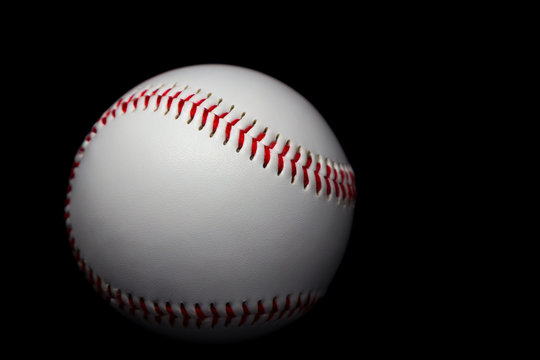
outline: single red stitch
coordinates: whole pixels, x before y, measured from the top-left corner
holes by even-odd
[[[251,313],[248,308],[246,303],[245,300],[242,304],[242,306],[243,314],[241,319],[238,325],[239,327],[243,325],[246,322],[247,318]]]
[[[208,316],[204,314],[204,313],[200,307],[198,303],[196,303],[195,306],[195,312],[198,318],[202,320],[206,319]]]
[[[204,98],[195,103],[196,106],[200,106],[205,100],[206,102],[206,98]]]
[[[190,95],[185,98],[184,101],[188,101],[196,94],[194,93]]]
[[[275,296],[272,301],[272,309],[269,314],[266,320],[266,322],[269,322],[278,311],[278,309],[277,300]]]
[[[337,171],[334,167],[333,172],[333,181],[336,194],[336,198],[339,199],[340,197],[340,189],[338,184]]]
[[[106,284],[106,293],[108,297],[108,300],[112,299],[114,297],[112,293],[112,290],[110,284]]]
[[[330,197],[331,193],[331,188],[330,179],[331,171],[330,167],[327,162],[326,167],[326,174],[324,175],[325,183],[326,181],[327,192],[327,196]]]
[[[88,142],[92,141],[91,140],[91,136],[90,135],[86,135],[88,136],[84,139]]]
[[[175,95],[170,98],[174,99],[177,98],[182,92],[183,91],[177,91]]]
[[[64,216],[64,220],[66,220],[70,217],[70,213],[69,212],[65,212]]]
[[[226,319],[224,326],[227,327],[230,323],[233,318],[236,317],[236,316],[231,306],[230,307],[230,303],[226,303],[225,308],[227,316]]]
[[[156,107],[156,111],[159,107],[161,102],[162,96],[163,95],[159,95],[157,96]]]
[[[312,161],[312,157],[310,152],[308,152],[308,157],[307,155],[306,163],[303,167],[303,176],[304,188],[308,188],[307,187],[309,184],[309,180],[308,171],[307,171],[311,165]]]
[[[114,119],[116,116],[116,109],[113,109],[111,112],[111,115]]]
[[[254,123],[244,129],[240,129],[239,134],[239,138],[238,143],[237,152],[240,151],[243,146],[244,142],[244,135],[252,129],[254,125]]]
[[[296,174],[296,163],[293,158],[293,160],[291,160],[291,171],[292,175],[291,173],[292,178],[291,179],[291,183],[294,183],[294,181]]]
[[[172,327],[173,326],[175,321],[177,317],[177,316],[173,311],[171,306],[169,302],[166,302],[165,305],[166,310],[169,315],[169,323]]]
[[[200,307],[196,302],[195,307],[195,311],[197,316],[197,320],[196,324],[197,328],[200,328],[203,320],[205,320],[207,317],[203,312]]]
[[[340,183],[341,193],[343,197],[343,200],[346,201],[347,199],[348,194],[347,193],[345,187],[343,183]]]
[[[125,103],[129,104],[135,96],[135,93],[133,93],[128,99]]]
[[[309,183],[309,179],[308,172],[306,167],[303,167],[303,178],[304,188],[308,188],[307,187]]]
[[[149,101],[151,96],[148,95],[144,97],[144,110],[146,110],[149,104]]]
[[[192,121],[194,117],[198,107],[198,105],[194,103],[192,103],[192,106],[190,112],[190,120],[188,121]]]
[[[183,303],[181,303],[180,306],[181,313],[183,318],[183,322],[182,326],[186,329],[189,325],[190,316],[185,308]]]
[[[257,141],[254,137],[252,140],[251,150],[251,154],[250,158],[253,159],[256,153],[257,149]]]
[[[108,118],[104,117],[101,119],[102,124],[105,125],[107,124],[107,119]],[[81,150],[84,151],[84,150],[85,149]]]
[[[137,308],[133,300],[133,298],[131,294],[127,294],[129,309],[129,311],[130,315],[135,316],[135,312],[137,309]]]
[[[316,187],[316,192],[319,196],[322,186],[321,181],[319,173],[321,168],[321,165],[320,160],[317,164],[314,174],[315,175]]]
[[[296,311],[296,310],[302,306],[301,293],[300,295],[299,293],[297,302],[295,306],[289,313],[287,317],[290,318]]]
[[[170,91],[171,90],[173,89],[171,88],[167,89],[163,94],[162,92],[161,96],[166,96]]]
[[[156,94],[160,89],[161,87],[156,89],[152,92],[151,96],[157,95]]]
[[[271,156],[270,150],[271,148],[265,145],[264,148],[264,157],[263,166],[265,169],[270,160],[270,154]]]
[[[180,99],[178,103],[178,107],[177,114],[176,118],[178,118],[180,115],[184,105],[185,101],[181,99]]]
[[[157,314],[154,318],[157,323],[161,323],[161,318],[165,315],[162,311],[158,304],[154,302],[152,302],[154,306],[154,310]]]
[[[218,312],[213,303],[210,304],[210,308],[212,315],[212,322],[211,327],[213,328],[217,325],[219,318],[220,317]]]
[[[294,183],[295,178],[297,173],[296,166],[296,164],[300,158],[301,157],[300,148],[298,148],[297,152],[294,157],[291,161],[292,169],[292,174],[291,183]],[[305,177],[304,180],[304,186],[306,186],[305,183]]]
[[[304,166],[305,168],[309,168],[311,166],[312,162],[312,157],[310,153],[307,158],[306,163]],[[298,159],[300,158],[299,153],[297,153]]]
[[[218,116],[214,116],[214,119],[212,127],[212,134],[214,134],[217,130],[217,126],[218,128],[220,118]]]
[[[244,133],[241,129],[239,133],[238,145],[236,150],[238,151],[236,152],[240,151],[243,146],[244,140]]]
[[[276,174],[280,175],[283,169],[284,165],[284,160],[282,155],[280,154],[278,154],[278,173]]]
[[[120,309],[124,309],[123,308],[125,304],[122,298],[122,294],[120,290],[121,289],[117,289],[116,294],[116,298],[118,302],[118,305]]]
[[[333,182],[334,182],[334,186],[336,194],[336,198],[340,199],[340,191],[338,183],[336,179],[334,179]]]
[[[166,112],[168,113],[170,111],[170,107],[174,98],[172,97],[168,97],[168,99],[166,107]]]
[[[74,238],[70,238],[72,239],[69,239],[69,244],[72,251],[74,250],[74,246],[75,242]]]
[[[278,320],[282,318],[286,312],[288,312],[290,308],[290,295],[287,295],[286,298],[286,302],[284,307],[277,319]]]
[[[139,305],[143,312],[143,318],[146,320],[148,317],[149,312],[147,308],[146,304],[144,300],[144,298],[140,298],[139,301]]]
[[[94,134],[97,134],[97,127],[94,125],[91,130]]]
[[[265,137],[266,133],[266,128],[265,131],[262,132],[254,138],[252,138],[251,154],[251,158],[252,160],[255,155],[257,150],[257,143],[261,141]]]
[[[213,104],[215,105],[210,106],[208,109],[209,112],[212,112],[217,106],[217,104]]]
[[[229,140],[232,127],[233,126],[241,119],[237,118],[229,123],[227,123],[225,131],[225,135],[226,135],[224,143],[225,145]]]
[[[154,302],[152,302],[152,303],[154,307],[154,309],[157,315],[160,316],[160,317],[165,315],[159,306],[158,303]]]
[[[282,150],[281,154],[279,154],[283,157],[285,157],[288,152],[290,148],[290,143],[288,140],[287,142]]]
[[[122,103],[123,99],[124,98],[121,98],[117,101],[116,106],[117,107]]]
[[[254,318],[254,319],[251,324],[252,325],[254,324],[260,319],[261,315],[265,314],[265,310],[263,304],[261,300],[259,300],[258,303],[258,310]]]
[[[199,129],[201,129],[205,126],[209,112],[209,110],[205,108],[203,108],[203,113],[201,125]]]

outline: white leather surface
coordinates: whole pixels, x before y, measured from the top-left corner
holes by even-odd
[[[157,302],[193,304],[241,304],[244,300],[254,304],[259,300],[270,301],[273,297],[310,291],[320,296],[324,293],[341,260],[350,231],[353,208],[318,195],[310,188],[304,189],[301,176],[291,185],[290,166],[278,177],[276,156],[266,168],[262,167],[263,151],[257,151],[255,158],[250,160],[251,140],[237,153],[238,131],[231,133],[231,140],[224,146],[224,121],[214,136],[210,137],[211,125],[199,130],[198,118],[188,125],[183,117],[176,119],[174,111],[166,113],[164,103],[156,112],[154,98],[147,110],[129,108],[126,114],[119,112],[99,129],[86,148],[71,184],[69,220],[77,246],[90,267],[107,282],[125,292]],[[235,104],[234,111],[245,112],[244,123],[257,119],[256,134],[266,127],[270,128],[266,143],[279,132],[281,144],[287,139],[325,157],[345,163],[347,159],[335,137],[319,114],[305,99],[285,85],[265,75],[246,69],[217,65],[208,65],[175,70],[155,77],[136,89],[176,83],[176,88],[202,89],[199,95],[212,94],[211,100],[223,99],[219,106],[225,109]]]

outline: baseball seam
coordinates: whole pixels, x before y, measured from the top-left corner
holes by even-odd
[[[195,326],[200,329],[206,321],[213,328],[219,325],[226,327],[235,325],[239,327],[287,319],[295,316],[304,314],[315,306],[320,301],[321,297],[310,291],[287,295],[280,298],[276,296],[272,298],[271,304],[264,305],[265,300],[261,299],[254,301],[243,301],[241,305],[228,302],[220,304],[212,303],[206,304],[196,303],[192,304],[176,303],[169,301],[156,301],[137,296],[112,286],[97,275],[81,256],[69,225],[68,230],[69,243],[78,266],[95,291],[109,303],[135,317],[138,315],[145,320],[163,324],[165,320],[172,328],[178,321],[181,327],[186,328]],[[65,219],[69,223],[69,214]]]
[[[293,185],[302,176],[302,182],[306,190],[313,184],[316,195],[320,197],[324,193],[329,201],[334,198],[337,203],[346,206],[353,206],[357,195],[354,172],[349,165],[332,161],[320,155],[314,156],[309,150],[305,151],[302,146],[298,146],[296,152],[291,151],[291,141],[287,140],[279,151],[277,147],[279,135],[267,145],[262,142],[268,132],[268,127],[256,135],[251,135],[250,131],[255,127],[256,120],[242,129],[236,126],[246,114],[238,116],[232,113],[233,105],[229,110],[217,114],[216,110],[220,102],[204,107],[211,95],[201,98],[200,91],[194,92],[187,92],[187,87],[182,90],[174,91],[175,85],[163,89],[163,85],[154,89],[148,87],[141,91],[135,92],[125,99],[121,98],[96,122],[80,147],[74,162],[70,177],[74,176],[75,169],[79,164],[86,147],[101,128],[121,114],[125,114],[129,111],[152,111],[157,112],[161,109],[164,116],[171,111],[176,111],[174,118],[187,120],[187,124],[193,124],[196,118],[199,123],[198,131],[212,125],[210,135],[211,139],[220,128],[225,134],[224,146],[232,139],[237,140],[236,152],[240,152],[245,146],[250,148],[250,160],[254,159],[257,153],[262,152],[262,168],[267,168],[272,159],[277,159],[277,175],[281,176],[286,168]],[[226,126],[219,126],[223,121]],[[233,130],[236,132],[233,137]]]

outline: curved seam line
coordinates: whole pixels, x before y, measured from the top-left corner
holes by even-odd
[[[177,92],[174,96],[167,96],[173,87],[167,89],[163,94],[157,94],[161,87],[156,89],[147,95],[151,87],[142,91],[137,97],[134,92],[125,102],[122,97],[108,110],[102,116],[93,127],[80,148],[79,153],[84,151],[98,131],[98,125],[101,121],[103,127],[107,125],[110,116],[114,119],[122,114],[117,114],[118,110],[126,115],[130,103],[133,104],[134,110],[141,111],[140,100],[144,99],[144,107],[142,111],[146,111],[152,99],[156,98],[156,108],[152,111],[157,112],[162,104],[166,104],[167,110],[163,115],[168,115],[173,101],[178,97],[176,120],[187,111],[185,104],[190,104],[188,125],[192,123],[200,106],[203,110],[200,131],[210,122],[218,120],[218,127],[221,119],[225,121],[226,143],[230,138],[230,131],[245,114],[231,121],[225,120],[230,112],[218,114],[213,111],[217,106],[212,106],[210,110],[202,105],[207,98],[199,99],[196,103],[192,98],[199,93],[191,93],[184,99],[178,96],[186,89]],[[315,180],[316,195],[320,197],[322,190],[322,183],[319,171],[325,166],[326,174],[321,177],[325,180],[327,199],[331,201],[331,194],[338,204],[342,201],[344,206],[353,206],[357,195],[354,172],[349,165],[331,161],[324,157],[318,155],[316,170],[309,169],[313,162],[313,157],[308,150],[305,165],[297,165],[301,157],[300,145],[290,162],[292,175],[291,183],[295,182],[297,176],[300,172],[303,176],[304,188],[306,190],[310,182],[308,172],[312,173]],[[251,140],[252,152],[251,160],[257,151],[253,152],[253,144],[261,144],[266,155],[272,153],[278,158],[278,177],[283,170],[285,158],[289,159],[291,153],[288,141],[279,153],[272,145],[264,145],[261,141],[264,137],[259,135],[255,137],[247,133],[253,128],[254,123],[244,129],[239,129],[239,144],[236,152],[241,150],[244,146],[246,135]],[[271,160],[263,157],[263,168]],[[213,121],[208,121],[208,114],[214,115]],[[327,159],[324,163],[320,161],[321,157]],[[78,162],[74,162],[74,168],[78,166]],[[297,166],[301,166],[301,171],[297,171]],[[169,99],[162,101],[164,97]]]

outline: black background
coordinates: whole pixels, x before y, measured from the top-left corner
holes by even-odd
[[[27,91],[32,94],[33,104],[24,103],[33,130],[21,129],[22,139],[17,147],[24,156],[16,165],[20,175],[16,181],[26,189],[30,199],[20,202],[16,211],[25,214],[22,224],[17,224],[23,234],[26,257],[22,292],[29,301],[31,329],[24,325],[18,335],[31,337],[41,348],[64,349],[67,344],[87,352],[103,349],[129,355],[165,351],[180,354],[185,351],[220,354],[249,353],[260,351],[271,354],[287,349],[311,356],[326,350],[385,353],[416,346],[425,340],[424,328],[417,335],[419,318],[411,303],[429,301],[414,294],[416,265],[403,259],[415,251],[415,245],[405,245],[402,234],[412,237],[406,217],[411,210],[402,199],[414,196],[404,190],[412,161],[405,155],[402,137],[407,126],[396,114],[403,112],[407,105],[402,99],[396,99],[393,94],[405,90],[400,80],[406,67],[407,50],[399,46],[388,53],[388,42],[382,42],[367,29],[362,33],[353,23],[345,27],[335,27],[333,33],[317,27],[299,30],[292,35],[247,36],[245,30],[231,36],[236,40],[229,42],[215,35],[198,38],[153,33],[149,36],[109,33],[98,37],[93,33],[66,34],[62,29],[47,34],[45,51],[36,52],[34,68],[26,67],[40,76],[39,83]],[[358,194],[354,223],[347,252],[326,297],[308,314],[286,328],[260,339],[233,345],[194,345],[159,337],[134,325],[106,304],[94,291],[78,269],[69,249],[63,216],[63,210],[69,173],[75,153],[93,124],[105,110],[125,92],[150,77],[174,68],[201,63],[220,63],[244,66],[266,73],[293,87],[313,104],[328,122],[340,141],[356,174]]]

